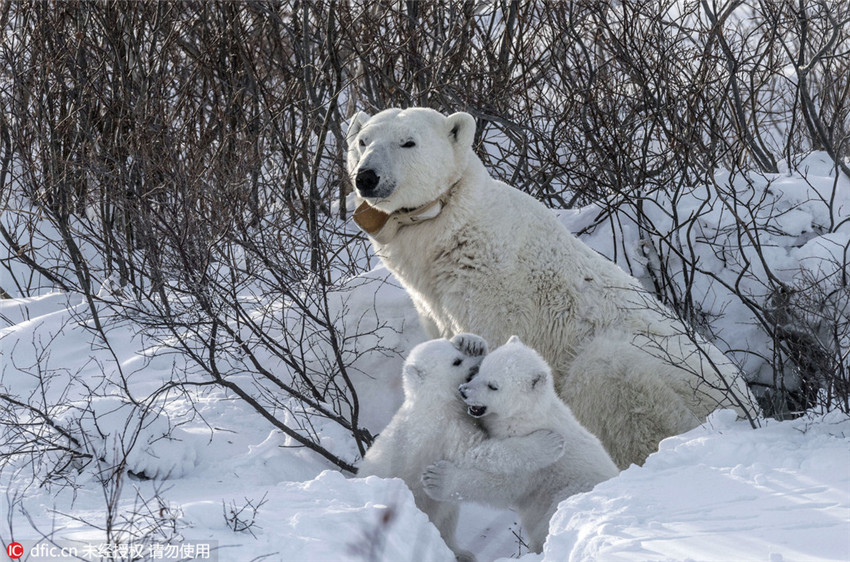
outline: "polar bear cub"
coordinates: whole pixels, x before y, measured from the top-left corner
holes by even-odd
[[[459,511],[458,503],[438,501],[427,496],[422,488],[421,476],[426,467],[438,460],[445,459],[464,467],[475,467],[494,473],[513,474],[527,466],[543,467],[556,461],[563,454],[565,439],[552,430],[537,431],[530,435],[515,433],[512,439],[490,440],[475,419],[467,415],[465,405],[458,394],[458,386],[475,374],[487,350],[487,343],[481,338],[471,334],[461,334],[450,339],[436,339],[417,345],[409,355],[402,370],[404,397],[403,404],[367,452],[359,467],[358,476],[398,477],[404,480],[413,493],[416,504],[430,519],[459,560],[474,560],[474,556],[458,547],[454,537]]]
[[[540,355],[513,336],[506,344],[498,348],[485,358],[478,374],[459,388],[471,416],[480,420],[492,441],[505,440],[544,429],[560,432],[566,440],[565,453],[555,463],[545,467],[526,466],[511,474],[494,474],[477,467],[463,467],[448,461],[438,462],[428,468],[422,478],[426,494],[437,500],[472,501],[517,509],[529,538],[528,547],[535,552],[541,552],[548,533],[549,522],[560,501],[574,494],[592,489],[596,484],[617,475],[618,469],[598,439],[580,425],[570,410],[555,392],[550,368]]]

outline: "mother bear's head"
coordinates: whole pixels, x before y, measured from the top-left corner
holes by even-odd
[[[422,207],[440,198],[460,179],[470,154],[475,131],[475,121],[471,115],[461,112],[446,116],[428,108],[412,108],[403,110],[395,108],[385,110],[373,116],[358,111],[351,119],[347,134],[347,169],[358,196],[370,205],[386,213]]]

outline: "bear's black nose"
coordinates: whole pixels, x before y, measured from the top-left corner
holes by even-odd
[[[380,178],[372,169],[362,169],[357,173],[356,180],[356,188],[361,195],[368,195],[372,193],[378,185]]]
[[[458,389],[459,392],[461,396],[464,400],[467,398],[466,390],[466,386],[465,384],[461,384]]]

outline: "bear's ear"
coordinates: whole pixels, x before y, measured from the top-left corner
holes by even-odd
[[[517,335],[512,335],[506,343],[507,344],[518,344],[522,345],[521,341]]]
[[[424,372],[418,367],[412,364],[406,364],[403,366],[402,373],[403,377],[409,380],[414,381],[420,381],[424,380]]]
[[[540,385],[546,381],[547,373],[543,371],[539,371],[533,375],[531,382],[531,388],[536,389]]]
[[[470,114],[463,112],[457,112],[447,117],[447,127],[450,140],[458,146],[462,148],[471,147],[473,141],[476,128],[475,120]]]
[[[350,118],[346,136],[346,141],[348,146],[351,147],[353,140],[365,124],[365,123],[372,117],[365,112],[359,111]]]

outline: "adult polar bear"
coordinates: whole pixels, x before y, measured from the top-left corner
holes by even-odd
[[[351,120],[347,135],[347,166],[360,203],[353,218],[371,237],[377,254],[408,291],[430,337],[449,337],[465,331],[482,335],[492,346],[504,343],[513,333],[543,356],[553,369],[557,391],[581,423],[601,440],[618,467],[642,463],[663,438],[694,428],[716,407],[732,407],[744,414],[742,406],[751,404],[750,395],[736,368],[715,348],[703,342],[701,353],[685,328],[628,274],[572,236],[548,209],[531,197],[491,177],[471,149],[476,125],[470,114],[456,113],[447,117],[428,108],[388,109],[371,117],[359,111]]]

